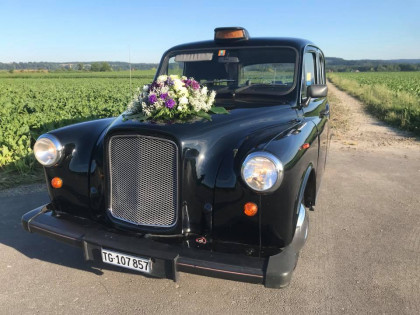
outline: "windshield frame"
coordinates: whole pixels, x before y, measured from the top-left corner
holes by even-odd
[[[175,56],[179,54],[192,53],[197,53],[209,51],[216,52],[219,50],[244,49],[290,49],[295,52],[295,62],[294,69],[293,84],[288,90],[284,91],[263,91],[268,87],[276,85],[268,85],[261,90],[252,90],[252,87],[246,90],[246,94],[260,95],[279,96],[287,95],[288,94],[295,90],[298,85],[299,75],[298,73],[299,69],[299,61],[300,59],[299,52],[296,48],[291,46],[277,45],[271,46],[220,46],[201,48],[197,48],[177,50],[170,50],[163,56],[156,73],[154,80],[156,80],[159,75],[163,75],[165,69],[167,73],[168,63],[170,58]],[[229,90],[219,93],[225,96]]]

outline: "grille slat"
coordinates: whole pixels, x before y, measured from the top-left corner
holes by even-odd
[[[176,222],[177,215],[178,193],[177,176],[178,162],[177,147],[175,143],[166,139],[137,135],[120,135],[111,137],[109,141],[108,157],[110,176],[110,199],[109,210],[113,217],[133,224],[146,226],[167,227],[173,226]]]

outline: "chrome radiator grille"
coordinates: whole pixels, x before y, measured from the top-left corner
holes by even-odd
[[[113,217],[133,224],[146,226],[167,227],[173,226],[176,222],[177,215],[178,193],[178,158],[177,147],[175,143],[166,139],[137,135],[117,135],[110,138],[108,146],[109,180],[110,189],[109,210]]]

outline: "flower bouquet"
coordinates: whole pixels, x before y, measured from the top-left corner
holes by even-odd
[[[123,115],[125,119],[137,119],[141,121],[148,120],[186,120],[194,116],[201,117],[210,120],[211,118],[209,112],[216,114],[229,114],[225,108],[213,106],[216,93],[215,91],[208,91],[207,87],[203,87],[196,81],[192,78],[182,77],[175,75],[161,75],[152,84],[144,86],[142,91],[139,90],[138,94],[129,105],[126,112]]]

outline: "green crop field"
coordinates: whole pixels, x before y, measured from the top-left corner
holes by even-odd
[[[11,186],[6,182],[11,178],[3,174],[27,174],[34,171],[37,167],[32,152],[33,144],[39,135],[53,129],[78,122],[100,118],[117,116],[124,111],[136,88],[149,82],[153,79],[154,71],[133,71],[131,90],[130,89],[129,72],[87,73],[80,72],[58,73],[16,73],[0,72],[0,187]]]
[[[361,73],[328,73],[328,79],[338,87],[361,100],[366,106],[367,110],[380,119],[390,124],[406,130],[412,131],[417,134],[420,134],[420,72],[365,72]]]

